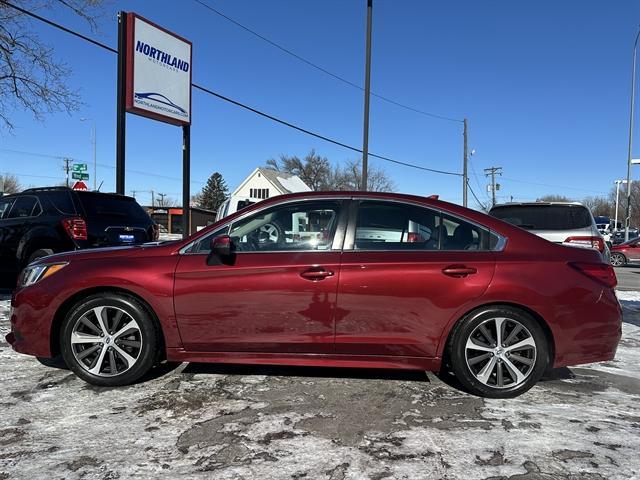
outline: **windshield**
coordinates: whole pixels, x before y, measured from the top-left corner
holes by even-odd
[[[533,230],[571,230],[589,227],[592,225],[592,218],[589,212],[585,207],[578,205],[515,205],[511,206],[501,206],[495,207],[490,211],[490,215],[522,228]]]

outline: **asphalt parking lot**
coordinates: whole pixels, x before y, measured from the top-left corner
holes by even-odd
[[[637,264],[632,266],[616,267],[615,270],[618,281],[618,290],[628,290],[626,291],[640,290],[640,265]]]
[[[432,374],[359,370],[226,366],[195,364],[172,365],[157,369],[146,381],[130,387],[114,389],[90,387],[66,370],[46,368],[34,359],[14,353],[4,341],[0,341],[0,479],[68,478],[75,479],[156,478],[286,479],[438,479],[589,480],[640,478],[640,371],[640,292],[621,292],[625,316],[622,342],[614,362],[558,370],[528,393],[514,400],[485,400],[460,392],[449,378],[443,380]],[[8,302],[5,295],[0,302],[0,332],[8,331]]]

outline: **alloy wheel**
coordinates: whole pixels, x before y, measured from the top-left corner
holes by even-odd
[[[279,239],[279,232],[276,226],[270,223],[268,223],[259,228],[260,234],[260,238],[262,242],[277,243]]]
[[[611,262],[612,266],[622,266],[624,263],[624,258],[619,254],[613,254],[611,257]]]
[[[532,372],[536,363],[537,347],[534,339],[530,332],[522,323],[510,318],[499,317],[486,320],[476,327],[466,341],[465,350],[465,357],[468,368],[477,380],[483,384],[493,388],[512,388],[523,384]]]
[[[99,306],[90,309],[78,318],[72,330],[71,339],[71,350],[76,360],[81,367],[93,375],[108,377],[122,374],[132,368],[139,359],[142,349],[142,332],[136,320],[124,310],[113,306]]]

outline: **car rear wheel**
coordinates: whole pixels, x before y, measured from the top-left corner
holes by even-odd
[[[546,337],[537,321],[524,311],[509,307],[498,306],[480,309],[466,316],[457,327],[454,333],[450,347],[451,365],[454,373],[459,381],[469,392],[483,397],[500,398],[509,398],[517,396],[529,390],[542,376],[549,361],[549,350]]]
[[[78,303],[69,313],[62,324],[61,349],[65,362],[74,373],[89,383],[101,386],[118,386],[134,383],[152,368],[159,344],[157,327],[144,307],[136,299],[123,295],[106,293],[93,295]]]
[[[623,254],[619,253],[612,253],[611,255],[611,259],[610,259],[612,266],[617,266],[615,267],[623,266],[627,263],[627,259],[626,258]]]

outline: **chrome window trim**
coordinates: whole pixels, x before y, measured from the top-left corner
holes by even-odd
[[[347,194],[343,196],[335,196],[312,198],[292,199],[279,203],[266,206],[251,212],[247,212],[232,221],[227,223],[220,227],[222,229],[227,229],[227,233],[232,224],[236,222],[241,221],[250,216],[261,212],[270,208],[293,203],[297,203],[313,201],[331,201],[350,200],[353,198]],[[326,250],[282,250],[251,252],[237,252],[240,253],[298,253],[304,252],[309,253],[338,252],[342,251],[342,248],[338,249],[331,248]],[[188,253],[187,250],[193,246],[193,245],[209,235],[208,233],[191,242],[179,250],[177,254],[184,255],[208,255],[208,253]],[[209,233],[213,233],[219,229],[217,229]]]
[[[228,230],[233,223],[244,219],[251,215],[257,214],[271,207],[295,203],[314,201],[349,200],[356,201],[371,201],[390,202],[405,205],[410,205],[433,210],[441,215],[444,213],[455,218],[459,218],[498,237],[498,241],[494,249],[480,250],[379,250],[368,250],[346,249],[342,248],[338,249],[318,250],[288,250],[284,251],[280,250],[253,252],[239,252],[243,253],[307,253],[311,252],[315,253],[336,252],[465,252],[498,252],[503,251],[507,243],[507,238],[488,227],[480,224],[466,217],[454,214],[446,210],[421,203],[411,200],[388,199],[371,196],[360,196],[356,197],[348,195],[313,198],[291,199],[275,205],[266,206],[252,212],[247,212],[237,218],[232,222],[224,224],[219,228]],[[191,242],[179,250],[177,254],[184,255],[209,255],[206,253],[191,253],[187,252],[193,245],[209,235],[207,234]]]

